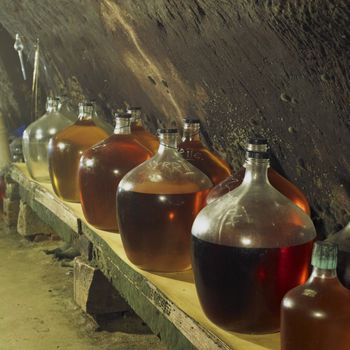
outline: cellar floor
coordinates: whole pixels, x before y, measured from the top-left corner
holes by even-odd
[[[0,350],[7,350],[111,350],[124,350],[128,349],[137,350],[165,350],[164,346],[159,340],[136,315],[129,313],[122,315],[98,325],[78,308],[72,299],[73,289],[73,275],[72,268],[62,266],[62,262],[55,261],[52,257],[44,253],[44,249],[51,249],[59,246],[61,242],[47,241],[35,243],[27,241],[16,233],[5,228],[0,216]]]

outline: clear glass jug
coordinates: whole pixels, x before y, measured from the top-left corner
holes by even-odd
[[[192,227],[192,262],[197,292],[203,309],[209,319],[224,329],[247,333],[268,333],[278,331],[280,318],[280,302],[287,291],[304,282],[308,276],[308,270],[313,241],[316,235],[315,229],[310,217],[269,183],[267,175],[269,160],[266,144],[261,144],[261,139],[250,140],[246,155],[245,176],[240,186],[205,207],[197,216]]]
[[[158,131],[160,136],[160,145],[156,155],[129,172],[119,183],[117,195],[117,212],[119,228],[124,248],[130,261],[139,267],[146,270],[164,272],[170,272],[186,270],[191,267],[190,244],[191,228],[194,218],[204,205],[206,196],[212,184],[208,177],[181,157],[177,150],[177,129],[163,129]]]
[[[116,114],[116,122],[114,134],[106,139],[85,151],[81,157],[79,171],[79,182],[82,208],[86,219],[92,225],[100,229],[114,231],[118,229],[116,214],[116,191],[119,183],[125,174],[146,160],[152,157],[153,153],[142,145],[132,134],[130,128],[130,114]]]
[[[51,138],[58,132],[72,124],[72,122],[58,111],[59,99],[48,97],[46,105],[46,113],[40,118],[29,125],[25,130],[23,134],[23,140],[22,145],[24,157],[30,176],[37,181],[50,182],[48,158],[48,145]]]

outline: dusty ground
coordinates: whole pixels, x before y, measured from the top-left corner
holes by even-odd
[[[127,349],[138,350],[156,350],[165,349],[158,339],[137,316],[130,313],[122,315],[115,320],[99,327],[74,304],[72,297],[72,268],[64,267],[50,256],[46,255],[42,250],[53,248],[61,242],[50,242],[33,243],[25,240],[15,233],[5,229],[0,216],[0,350],[96,350],[123,350]]]

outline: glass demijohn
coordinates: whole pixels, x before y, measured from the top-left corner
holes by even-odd
[[[117,114],[115,129],[113,135],[85,151],[80,161],[79,176],[79,182],[82,206],[85,217],[90,224],[100,229],[114,231],[118,229],[116,217],[116,191],[119,183],[126,173],[154,155],[147,149],[131,134],[130,125],[130,114]]]
[[[190,245],[191,229],[193,221],[197,214],[204,205],[206,196],[212,184],[208,177],[181,157],[177,150],[177,129],[161,129],[160,134],[160,145],[156,155],[129,172],[119,183],[117,195],[117,209],[119,229],[125,251],[130,261],[139,267],[146,270],[164,272],[172,272],[185,270],[191,267]]]
[[[348,350],[350,346],[350,291],[343,287],[337,277],[336,271],[337,261],[337,247],[335,244],[326,242],[315,242],[312,260],[313,270],[312,274],[306,283],[293,289],[287,293],[282,302],[281,313],[281,350],[328,350],[332,349],[337,350]]]
[[[106,131],[96,125],[92,118],[94,111],[94,103],[79,103],[79,115],[77,121],[72,125],[58,133],[51,140],[49,147],[49,166],[51,182],[54,190],[58,196],[67,201],[76,202],[80,202],[80,194],[78,182],[78,171],[80,158],[84,151],[109,136]]]
[[[22,145],[23,149],[23,153],[28,170],[31,177],[38,181],[50,182],[48,156],[48,145],[51,138],[58,132],[72,124],[72,122],[58,111],[59,100],[49,97],[48,96],[46,106],[46,113],[40,118],[29,125],[23,133],[23,141]]]
[[[268,179],[272,186],[287,197],[292,201],[309,215],[310,215],[310,208],[307,200],[304,194],[293,184],[272,168],[270,166],[268,169]],[[232,190],[238,187],[242,182],[244,178],[246,169],[243,167],[236,172],[235,172],[213,188],[208,195],[207,200],[208,204],[219,198],[223,195]],[[268,146],[266,139],[262,139]]]
[[[182,139],[178,146],[178,149],[181,154],[186,160],[199,169],[208,176],[214,185],[216,185],[232,174],[230,168],[227,162],[211,151],[204,146],[200,139],[200,123],[199,119],[185,118],[184,120],[183,135]]]
[[[159,146],[159,142],[158,138],[144,128],[142,123],[141,114],[141,108],[139,107],[129,107],[127,111],[127,113],[131,114],[131,131],[134,136],[147,148],[154,154],[157,152]]]
[[[314,227],[310,217],[287,198],[270,185],[267,176],[269,160],[266,144],[260,139],[250,140],[246,155],[245,176],[240,186],[205,207],[195,219],[192,229],[192,261],[196,287],[200,302],[205,313],[212,322],[225,329],[245,333],[268,333],[278,331],[280,318],[280,303],[285,293],[292,288],[305,282],[308,276],[308,269],[312,246],[312,242],[316,235]]]

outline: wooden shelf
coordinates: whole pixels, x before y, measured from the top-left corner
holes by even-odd
[[[66,241],[71,241],[86,237],[91,243],[92,259],[135,311],[163,341],[169,348],[182,350],[193,349],[211,350],[220,349],[248,350],[279,349],[279,334],[261,335],[246,335],[225,331],[217,327],[207,319],[201,309],[194,285],[192,271],[173,274],[155,274],[142,271],[129,262],[124,252],[119,234],[98,230],[89,225],[84,218],[80,204],[64,202],[55,195],[50,184],[34,182],[29,176],[24,164],[13,164],[8,173],[12,180],[19,184],[20,197],[25,202],[35,211],[42,220],[48,224]]]

